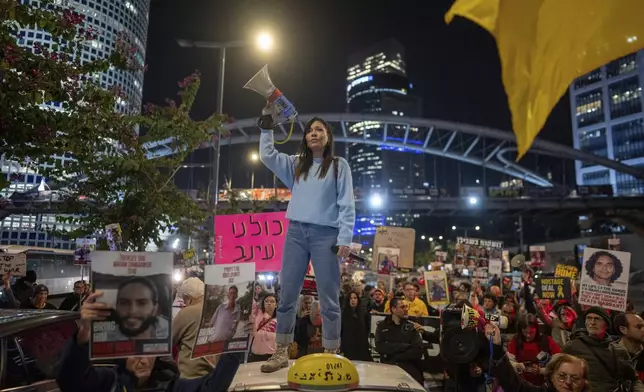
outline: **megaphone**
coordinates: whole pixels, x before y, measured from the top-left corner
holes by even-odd
[[[472,329],[476,328],[479,324],[480,320],[479,319],[479,313],[474,309],[466,304],[463,304],[461,315],[461,329]]]
[[[511,259],[510,263],[513,268],[520,268],[525,264],[526,260],[524,255],[522,254],[517,254]]]
[[[509,322],[508,317],[501,315],[489,315],[484,318],[481,317],[478,311],[463,303],[463,307],[461,315],[461,329],[479,329],[483,330],[486,324],[492,324],[503,330],[507,329]]]
[[[275,126],[288,121],[293,122],[297,116],[298,113],[294,106],[273,83],[268,72],[268,65],[266,65],[261,69],[242,87],[256,92],[263,96],[268,102],[274,104],[276,108],[276,114],[277,118],[274,118]]]

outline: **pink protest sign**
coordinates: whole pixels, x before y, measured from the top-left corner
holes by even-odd
[[[256,262],[256,272],[275,272],[281,270],[282,262],[282,253],[288,225],[285,212],[273,212],[269,213],[222,215],[215,217],[215,264],[226,264],[252,262]]]

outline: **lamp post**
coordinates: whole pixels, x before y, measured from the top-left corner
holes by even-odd
[[[255,164],[259,159],[259,157],[257,153],[253,153],[250,155],[250,159],[253,165],[252,164],[251,181],[251,192],[254,188],[255,170]]]
[[[464,236],[467,237],[468,237],[468,230],[472,228],[470,227],[461,227],[453,226],[450,228],[454,231],[459,230],[463,230],[464,232]],[[478,225],[474,227],[475,232],[476,231],[478,231],[481,229]]]
[[[219,61],[220,65],[218,75],[219,83],[217,97],[217,105],[216,110],[217,114],[222,115],[223,111],[224,85],[225,75],[226,55],[227,49],[243,47],[251,45],[251,43],[246,41],[232,41],[224,42],[202,41],[195,41],[180,39],[176,41],[181,48],[219,49]],[[217,139],[215,147],[214,178],[214,193],[213,197],[214,205],[214,212],[216,213],[219,197],[219,171],[221,138],[221,130],[217,129]],[[255,44],[261,51],[269,51],[273,45],[273,37],[267,33],[263,33],[257,36]],[[211,179],[213,174],[211,170]]]

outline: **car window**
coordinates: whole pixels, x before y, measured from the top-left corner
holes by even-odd
[[[7,365],[5,371],[6,376],[2,388],[8,388],[22,386],[49,379],[55,379],[56,371],[66,344],[75,333],[77,324],[74,320],[49,324],[44,327],[29,329],[6,339],[7,357]]]

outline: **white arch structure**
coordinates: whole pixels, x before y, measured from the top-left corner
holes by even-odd
[[[304,131],[304,124],[314,117],[319,117],[332,124],[335,142],[356,143],[414,150],[433,155],[449,158],[479,166],[513,176],[538,186],[548,187],[553,185],[549,180],[514,162],[516,150],[515,136],[512,132],[473,125],[432,119],[403,117],[390,115],[339,113],[323,113],[317,114],[299,115],[296,127],[291,142],[299,142]],[[588,153],[563,145],[543,140],[537,139],[528,153],[548,156],[560,159],[579,160],[588,163],[602,166],[640,178],[644,178],[644,169],[626,165],[616,161]],[[224,128],[230,132],[230,136],[222,141],[223,146],[237,144],[259,142],[259,131],[256,124],[257,118],[249,118],[225,124]],[[147,143],[150,158],[173,154],[172,137],[165,140]],[[288,133],[288,125],[281,125],[277,131],[286,137]]]

